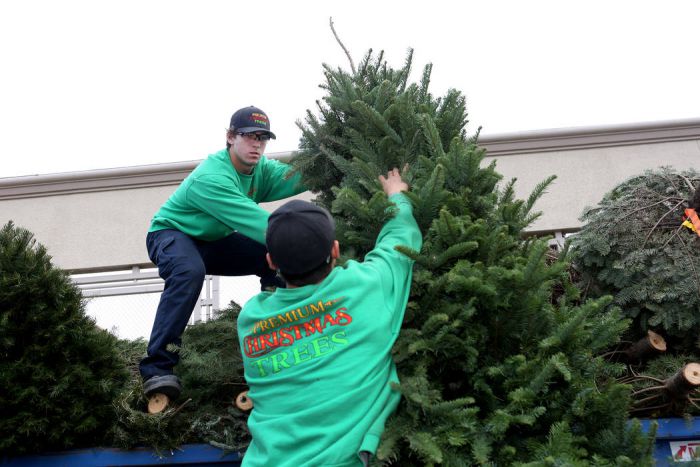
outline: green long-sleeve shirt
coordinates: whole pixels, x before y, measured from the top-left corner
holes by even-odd
[[[187,177],[153,217],[149,231],[155,231],[165,229],[176,229],[195,238],[207,241],[214,241],[225,237],[236,231],[252,239],[264,244],[269,213],[256,203],[283,199],[305,191],[298,174],[288,179],[289,165],[262,157],[250,175],[239,174],[232,164],[228,150],[225,149],[210,155],[195,168],[191,174]]]
[[[384,225],[372,251],[367,254],[363,262],[349,261],[342,267],[336,267],[321,283],[297,288],[277,289],[274,293],[264,292],[254,297],[244,306],[237,323],[246,379],[254,406],[247,423],[253,438],[243,460],[243,466],[314,466],[361,466],[358,452],[363,451],[375,452],[387,418],[396,408],[401,395],[390,386],[398,380],[391,350],[400,330],[411,284],[412,261],[393,247],[404,245],[419,251],[422,239],[408,200],[402,193],[389,198],[399,207],[396,216]]]

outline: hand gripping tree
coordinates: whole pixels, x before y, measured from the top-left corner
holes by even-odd
[[[362,258],[372,247],[382,223],[391,213],[390,204],[382,192],[376,176],[393,167],[407,167],[415,216],[425,238],[422,251],[401,250],[416,261],[411,295],[401,333],[393,352],[401,381],[397,388],[404,396],[395,416],[389,421],[377,457],[392,465],[616,465],[650,463],[651,440],[627,422],[629,388],[614,381],[622,367],[596,356],[615,343],[627,324],[615,310],[608,310],[609,298],[575,304],[576,291],[568,281],[564,261],[546,261],[547,241],[523,238],[523,231],[537,216],[531,208],[553,178],[545,179],[526,201],[514,198],[514,180],[499,187],[495,163],[483,164],[484,150],[478,147],[477,136],[467,137],[465,98],[454,89],[437,99],[428,90],[432,66],[426,66],[418,83],[409,83],[413,52],[409,52],[403,68],[391,69],[381,53],[374,57],[371,50],[352,73],[324,66],[326,95],[317,104],[317,114],[307,110],[299,152],[293,163],[317,196],[316,201],[332,211],[337,221],[337,234],[347,258]],[[554,284],[565,291],[555,303],[550,300]]]

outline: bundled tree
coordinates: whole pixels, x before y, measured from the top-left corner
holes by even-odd
[[[571,240],[571,250],[577,269],[582,273],[582,287],[592,296],[611,295],[626,316],[635,321],[627,338],[633,341],[652,330],[664,336],[674,352],[697,353],[696,346],[700,332],[700,235],[692,229],[692,223],[684,222],[685,210],[700,201],[700,174],[694,170],[680,172],[663,167],[629,179],[617,186],[603,198],[597,206],[586,210],[581,218],[585,223],[580,232]]]
[[[232,451],[242,450],[249,442],[250,438],[246,425],[247,413],[245,406],[239,407],[235,398],[246,390],[235,322],[241,307],[232,302],[228,308],[221,310],[214,319],[187,327],[183,335],[182,345],[178,350],[181,356],[177,369],[185,388],[179,404],[155,414],[146,413],[148,401],[144,394],[138,364],[145,351],[147,343],[143,340],[121,342],[123,354],[128,362],[132,377],[126,389],[116,401],[116,416],[113,430],[113,445],[124,448],[146,445],[163,454],[177,448],[184,443],[208,443]]]
[[[605,298],[574,305],[576,292],[569,282],[564,261],[547,260],[545,240],[523,239],[523,231],[537,216],[532,207],[552,179],[544,180],[526,201],[514,198],[514,180],[499,187],[495,164],[483,165],[484,150],[477,146],[477,135],[467,138],[465,98],[458,91],[450,89],[444,97],[436,98],[428,91],[432,66],[426,66],[418,83],[409,83],[412,51],[401,69],[391,69],[381,53],[375,56],[370,51],[352,72],[324,67],[326,96],[318,103],[317,115],[309,110],[302,128],[301,151],[293,162],[310,188],[318,193],[317,202],[334,212],[337,234],[346,258],[360,258],[370,250],[384,219],[392,213],[376,179],[378,174],[407,164],[414,213],[425,238],[422,252],[402,250],[416,261],[411,296],[402,330],[394,350],[401,383],[396,387],[405,395],[395,416],[389,422],[377,457],[393,465],[525,465],[604,465],[650,463],[651,439],[626,422],[630,388],[614,381],[622,367],[597,356],[617,341],[627,324]],[[554,284],[563,285],[554,304],[550,301]]]
[[[591,297],[613,294],[615,303],[633,323],[617,347],[608,352],[607,357],[627,364],[627,371],[620,381],[633,386],[632,414],[649,417],[680,416],[699,412],[700,356],[697,346],[700,335],[700,239],[697,216],[700,205],[700,174],[693,170],[678,172],[669,168],[660,168],[626,180],[604,196],[598,205],[585,211],[581,220],[586,222],[580,232],[571,239],[570,246],[576,269],[580,275],[580,286]]]
[[[9,222],[0,231],[0,411],[2,418],[0,425],[0,453],[12,455],[50,450],[100,445],[104,443],[113,421],[112,403],[127,377],[126,369],[116,347],[117,339],[107,332],[96,327],[94,321],[85,315],[81,294],[65,272],[54,266],[45,248],[36,242],[30,232]]]

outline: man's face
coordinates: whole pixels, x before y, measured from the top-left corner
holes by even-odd
[[[269,137],[267,133],[262,131],[243,134],[237,133],[230,133],[228,137],[228,141],[231,145],[229,152],[233,164],[237,171],[241,173],[247,174],[251,173],[256,164],[259,162],[260,158],[264,152]]]

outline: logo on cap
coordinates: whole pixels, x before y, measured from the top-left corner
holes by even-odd
[[[268,118],[265,114],[257,113],[255,113],[255,112],[251,114],[251,121],[255,124],[261,125],[267,127],[269,126]]]

